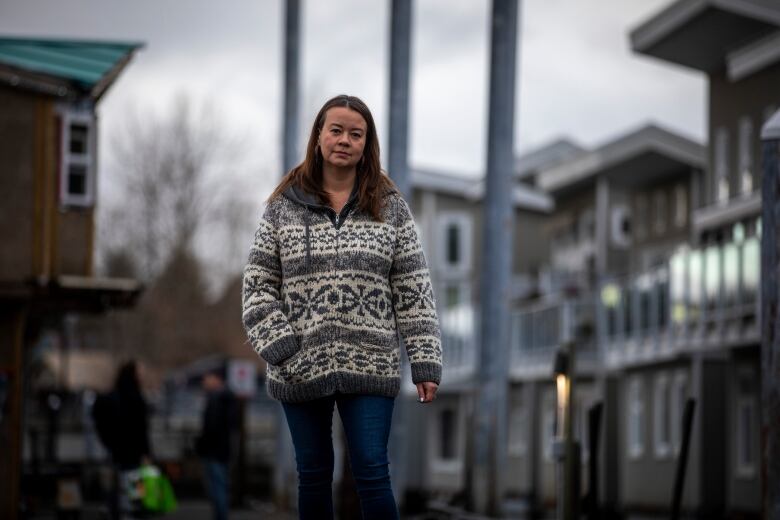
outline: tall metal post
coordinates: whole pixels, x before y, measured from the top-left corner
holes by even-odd
[[[409,178],[408,157],[408,128],[410,61],[412,15],[412,0],[391,0],[390,37],[389,131],[388,144],[388,168],[389,174],[407,201],[412,204],[412,186]],[[407,483],[407,449],[409,438],[408,422],[409,418],[408,402],[404,399],[397,399],[395,408],[389,448],[393,461],[391,468],[391,479],[398,502],[404,502]]]
[[[298,123],[299,119],[299,54],[300,0],[286,0],[285,5],[284,62],[284,83],[283,87],[284,103],[284,112],[282,124],[283,130],[283,155],[282,160],[283,172],[286,173],[300,161],[297,152]]]
[[[392,0],[391,6],[389,115],[389,136],[388,143],[389,151],[388,172],[407,200],[412,196],[408,170],[408,126],[411,40],[412,8],[411,0]]]
[[[777,233],[780,220],[780,112],[778,110],[762,128],[763,153],[761,267],[761,326],[762,348],[761,354],[762,406],[762,473],[764,477],[763,488],[763,518],[768,519],[780,518],[780,384],[777,379],[780,372],[780,317],[777,312],[780,301],[780,255]]]
[[[509,349],[509,318],[512,240],[514,221],[512,202],[515,95],[515,68],[517,41],[518,0],[493,0],[491,26],[491,48],[486,186],[483,207],[483,240],[484,262],[481,275],[481,343],[478,372],[476,419],[474,445],[473,503],[480,512],[500,514],[504,485],[503,472],[506,448],[507,396]]]
[[[283,87],[284,103],[282,148],[283,150],[282,159],[283,175],[299,162],[297,149],[299,103],[299,50],[300,4],[299,0],[285,0],[284,67],[284,83]],[[274,498],[277,505],[285,509],[295,501],[297,491],[293,447],[283,410],[280,405],[277,409],[277,426],[274,477]]]

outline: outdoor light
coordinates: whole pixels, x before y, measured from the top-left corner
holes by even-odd
[[[553,372],[556,380],[557,396],[557,417],[556,438],[563,439],[565,430],[566,410],[568,404],[570,392],[570,382],[568,372],[568,354],[562,350],[558,350],[554,359]]]

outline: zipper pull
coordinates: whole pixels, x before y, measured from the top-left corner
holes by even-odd
[[[335,218],[335,225],[338,226],[339,224],[339,215],[340,214],[336,213]]]

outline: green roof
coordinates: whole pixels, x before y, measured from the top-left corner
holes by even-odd
[[[125,62],[132,52],[144,45],[140,43],[96,41],[84,41],[60,39],[42,39],[0,38],[0,64],[55,77],[74,83],[86,90],[90,90],[119,65]]]

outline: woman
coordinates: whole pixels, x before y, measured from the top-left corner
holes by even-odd
[[[380,169],[378,138],[372,115],[364,103],[356,97],[340,95],[324,103],[313,124],[304,161],[288,173],[270,197],[256,233],[244,274],[243,323],[255,351],[267,362],[267,391],[282,403],[295,448],[299,482],[299,518],[333,518],[332,494],[333,452],[331,432],[333,408],[336,404],[343,424],[363,516],[372,520],[399,518],[388,473],[387,444],[394,401],[400,386],[398,331],[403,338],[421,403],[433,401],[442,373],[440,332],[429,274],[410,208],[390,179]]]

